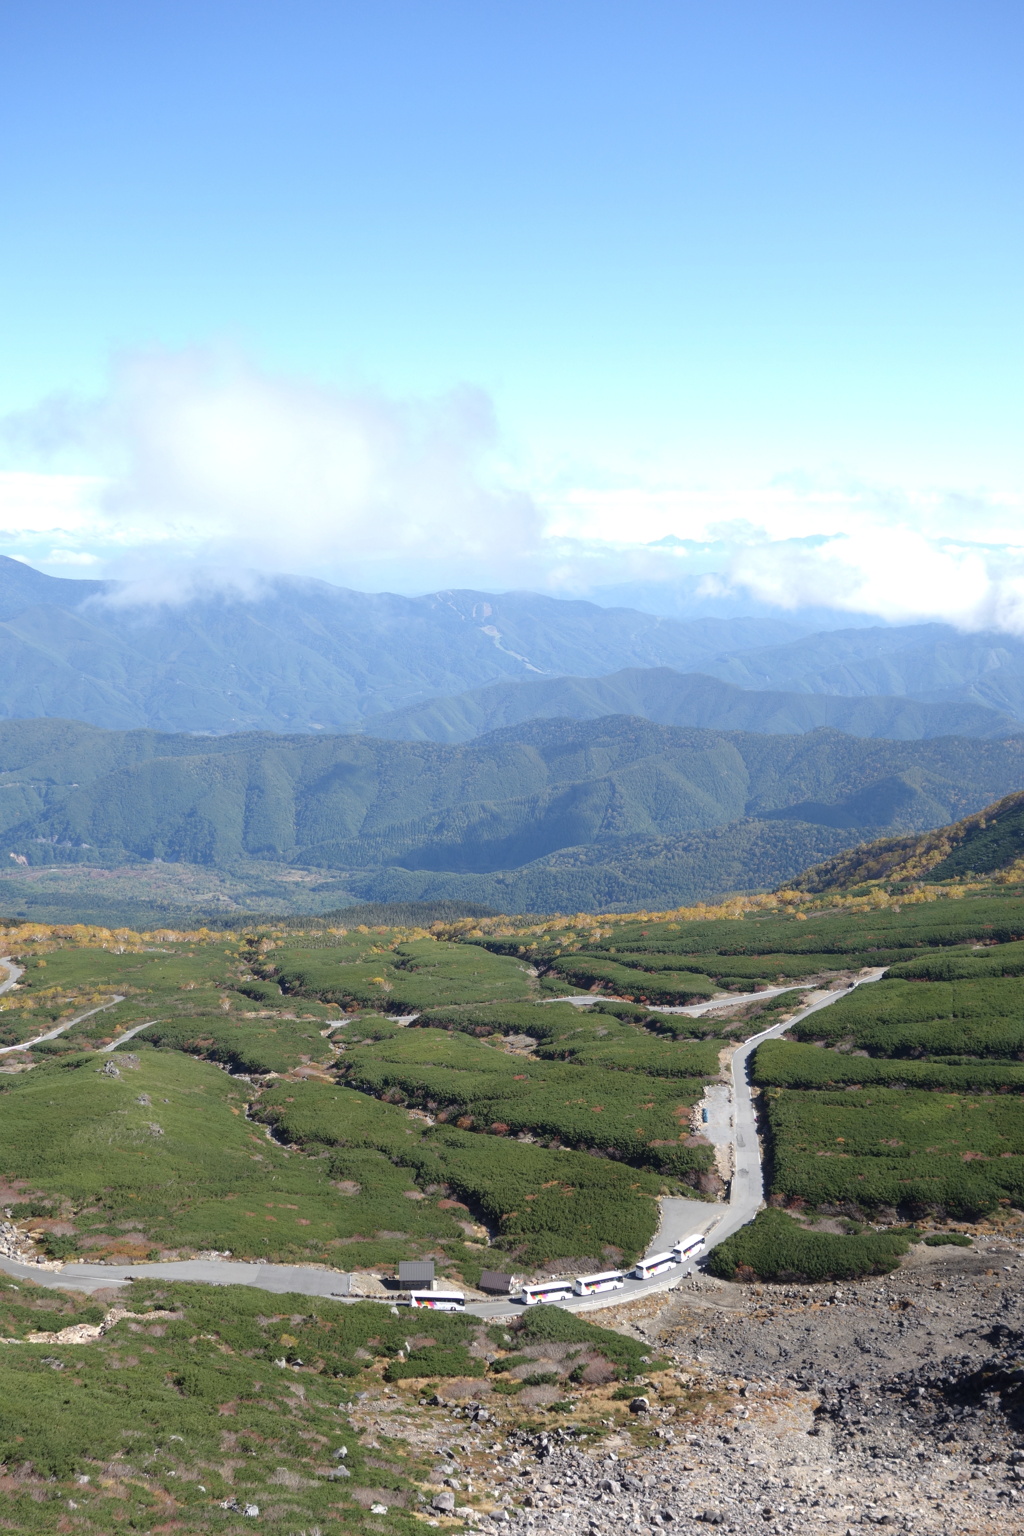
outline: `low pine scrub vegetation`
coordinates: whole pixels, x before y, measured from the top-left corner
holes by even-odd
[[[616,1070],[648,1073],[662,1077],[713,1077],[718,1069],[717,1046],[692,1038],[693,1032],[703,1033],[700,1020],[652,1014],[643,1008],[627,1003],[598,1003],[583,1008],[555,1002],[545,1004],[497,1005],[489,1008],[435,1009],[418,1016],[413,1027],[442,1029],[493,1040],[518,1034],[536,1042],[536,1057],[546,1060],[562,1060]],[[651,1037],[659,1032],[668,1035],[677,1043]],[[711,1034],[720,1026],[717,1022],[708,1028]]]
[[[713,1274],[728,1280],[762,1280],[778,1282],[815,1282],[858,1279],[869,1275],[886,1274],[896,1268],[909,1246],[907,1238],[898,1234],[879,1234],[840,1236],[811,1232],[783,1211],[771,1209],[760,1212],[753,1222],[712,1250],[707,1267]]]
[[[163,1049],[173,1049],[224,1064],[234,1072],[255,1074],[286,1073],[303,1065],[330,1063],[334,1057],[321,1032],[322,1019],[303,1022],[277,1019],[252,1023],[243,1019],[212,1015],[204,1018],[176,1020],[147,1027],[143,1037],[145,1043]]]
[[[477,1319],[435,1313],[418,1317],[369,1302],[350,1304],[288,1293],[273,1296],[248,1288],[136,1282],[121,1297],[128,1314],[87,1343],[6,1343],[0,1356],[0,1461],[20,1470],[0,1486],[0,1518],[10,1529],[40,1534],[65,1527],[70,1499],[83,1526],[98,1530],[159,1528],[173,1502],[175,1526],[188,1536],[232,1523],[224,1504],[258,1510],[259,1528],[284,1536],[313,1526],[368,1536],[381,1524],[368,1510],[374,1502],[388,1507],[387,1530],[408,1536],[421,1529],[422,1488],[432,1462],[399,1439],[389,1439],[386,1457],[353,1427],[350,1409],[359,1392],[390,1382],[415,1402],[425,1385],[457,1378],[523,1386],[539,1374],[570,1392],[583,1379],[628,1379],[665,1368],[639,1342],[565,1314],[529,1315],[507,1328],[488,1328]],[[81,1323],[103,1324],[107,1309],[89,1299],[0,1278],[0,1328],[8,1341]],[[225,1433],[245,1454],[225,1459]]]
[[[346,1084],[394,1103],[405,1103],[428,1111],[439,1120],[504,1136],[527,1133],[553,1145],[602,1150],[606,1155],[682,1178],[698,1177],[712,1168],[711,1148],[694,1144],[689,1123],[689,1108],[704,1094],[702,1078],[666,1077],[559,1061],[539,1061],[500,1050],[467,1035],[408,1029],[370,1047],[347,1047],[339,1065]]]
[[[955,1093],[1024,1093],[1024,1063],[980,1059],[954,1064],[946,1060],[921,1060],[904,1057],[887,1058],[871,1057],[771,1039],[757,1048],[752,1069],[753,1080],[758,1086],[797,1089],[827,1089],[835,1087],[887,1087],[943,1090]]]
[[[944,916],[959,915],[960,922],[943,924],[952,943],[939,945],[932,930],[930,952],[895,965],[884,978],[793,1026],[794,1041],[767,1041],[757,1050],[752,1075],[765,1092],[764,1130],[767,1136],[772,1189],[778,1197],[824,1209],[947,1215],[974,1220],[1006,1204],[1024,1205],[1024,1025],[1021,1021],[1018,922],[970,922],[971,915],[1000,917],[996,902],[950,902]]]
[[[525,1265],[581,1254],[596,1260],[615,1254],[630,1260],[643,1252],[658,1226],[658,1210],[654,1197],[663,1186],[659,1176],[609,1160],[516,1143],[447,1125],[414,1127],[403,1110],[351,1090],[306,1082],[273,1086],[262,1098],[260,1114],[273,1126],[278,1139],[304,1149],[331,1171],[334,1157],[347,1158],[353,1150],[373,1149],[406,1168],[423,1191],[448,1191],[463,1208],[455,1212],[463,1218],[475,1217],[491,1230],[493,1245]],[[477,1269],[491,1266],[486,1248],[477,1249]]]
[[[529,998],[536,989],[523,963],[493,954],[478,946],[449,943],[427,938],[410,941],[307,950],[293,949],[276,951],[259,966],[265,979],[276,981],[284,993],[347,1006],[375,1007],[391,1013],[405,1013],[444,1004],[464,1004]]]
[[[937,982],[914,982],[888,978],[859,990],[794,1027],[794,1038],[844,1046],[879,1057],[986,1057],[1005,1060],[1024,1052],[1024,1020],[1021,1015],[1021,983],[1009,978]]]
[[[585,989],[597,986],[606,991],[619,993],[627,998],[660,1004],[679,1005],[707,1000],[721,989],[708,977],[697,972],[662,970],[650,972],[617,963],[614,959],[587,955],[554,958],[549,967],[555,974]]]
[[[851,1093],[767,1089],[767,1115],[771,1130],[773,1193],[814,1207],[854,1205],[866,1211],[883,1208],[916,1212],[935,1211],[971,1220],[995,1210],[1001,1202],[1024,1203],[1024,1104],[1019,1096],[866,1088]]]
[[[215,1067],[174,1052],[144,1048],[133,1054],[135,1066],[116,1053],[119,1077],[107,1077],[90,1054],[9,1079],[0,1097],[0,1162],[8,1179],[49,1200],[49,1213],[72,1227],[82,1256],[120,1258],[121,1262],[227,1249],[236,1257],[302,1262],[342,1259],[348,1265],[394,1262],[447,1239],[458,1254],[464,1234],[453,1214],[434,1199],[408,1199],[418,1192],[410,1172],[367,1148],[349,1156],[344,1168],[290,1155],[244,1117],[246,1086]]]

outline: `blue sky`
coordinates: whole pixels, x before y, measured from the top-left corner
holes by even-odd
[[[711,564],[782,602],[824,596],[884,613],[1011,624],[1024,489],[1021,438],[1021,7],[995,2],[669,3],[288,0],[150,0],[149,4],[35,1],[0,13],[0,335],[0,413],[8,416],[2,492],[8,551],[48,566],[112,568],[156,547],[189,558],[231,561],[246,530],[258,564],[304,566],[356,584],[416,585],[420,577],[578,585],[581,561],[598,584],[620,574],[624,547],[637,579],[672,580],[691,555],[669,552],[655,570],[640,547],[669,533],[712,549]],[[941,561],[917,607],[873,578],[871,550],[882,530]],[[274,495],[296,537],[274,542]],[[271,466],[259,459],[269,435],[279,446]],[[445,506],[461,506],[447,543]]]

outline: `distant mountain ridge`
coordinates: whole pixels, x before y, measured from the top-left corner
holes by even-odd
[[[685,673],[662,667],[625,669],[604,677],[567,677],[531,680],[509,679],[458,695],[433,699],[386,714],[368,716],[363,725],[368,734],[391,739],[463,742],[492,730],[541,718],[597,719],[609,714],[628,714],[666,725],[793,735],[824,727],[863,737],[910,741],[948,735],[998,737],[1019,732],[1023,727],[1009,715],[972,702],[924,703],[904,697],[864,697],[745,689],[698,671]]]
[[[811,633],[799,616],[682,619],[529,593],[440,592],[418,597],[362,593],[296,577],[255,578],[252,597],[210,594],[175,603],[127,603],[127,591],[116,583],[52,577],[0,556],[0,718],[73,718],[111,729],[227,734],[247,730],[317,733],[364,728],[450,740],[525,718],[511,701],[466,700],[445,712],[438,702],[500,684],[566,681],[560,695],[571,716],[588,718],[592,709],[644,714],[670,722],[786,732],[821,724],[872,735],[989,734],[987,716],[953,713],[944,726],[909,704],[973,706],[1024,721],[1024,643],[1007,635],[964,635],[944,625],[868,626]],[[622,672],[703,673],[705,696],[691,695],[691,714],[668,709],[663,679],[609,681]],[[724,695],[711,709],[708,677],[764,698],[762,704]],[[795,695],[831,697],[832,703],[798,711]],[[602,678],[606,687],[584,699],[581,680]],[[836,699],[865,699],[864,709],[844,714]],[[426,713],[407,725],[390,717],[408,710]]]
[[[52,578],[6,557],[0,557],[0,718],[71,718],[112,729],[144,728],[219,734],[251,729],[308,732],[354,729],[367,714],[384,712],[438,695],[457,693],[510,676],[519,678],[668,665],[685,671],[742,645],[795,638],[801,626],[778,619],[704,619],[690,624],[633,611],[524,593],[439,592],[420,597],[355,592],[318,581],[287,577],[257,581],[252,597],[213,594],[177,603],[127,604],[118,584]]]
[[[33,865],[75,863],[116,865],[158,860],[237,871],[251,861],[340,872],[353,895],[366,900],[459,899],[507,908],[512,890],[520,910],[571,910],[687,900],[732,889],[770,886],[868,836],[922,830],[967,814],[1024,784],[1024,735],[1001,740],[877,741],[821,729],[797,736],[671,728],[626,715],[588,721],[534,720],[455,745],[383,740],[363,735],[312,736],[253,733],[204,739],[142,731],[119,733],[64,720],[0,722],[0,855]]]
[[[778,689],[849,696],[906,696],[929,702],[969,701],[1024,718],[1024,641],[1004,633],[962,633],[939,623],[910,626],[834,630],[719,658],[705,666],[707,671],[744,689],[766,690]]]

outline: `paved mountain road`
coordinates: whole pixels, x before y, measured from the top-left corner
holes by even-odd
[[[161,1021],[151,1020],[139,1024],[126,1031],[108,1044],[99,1048],[98,1054],[110,1053],[151,1025]]]
[[[738,995],[724,993],[720,996],[698,1004],[680,1005],[655,1005],[645,1004],[649,1012],[683,1015],[697,1017],[719,1008],[738,1007],[753,1001],[764,1002],[789,991],[806,990],[797,983]],[[632,1000],[591,993],[549,999],[545,1001],[565,1003],[578,1007],[588,1006],[601,1001],[615,1001],[628,1002]],[[419,1015],[410,1015],[413,1019]]]
[[[715,1246],[751,1220],[761,1205],[764,1196],[760,1146],[748,1070],[751,1056],[758,1046],[766,1040],[780,1037],[797,1023],[848,995],[858,986],[879,980],[884,973],[885,967],[869,971],[844,989],[823,993],[792,1017],[750,1038],[734,1053],[731,1064],[734,1129],[734,1169],[728,1206],[721,1207],[709,1246]]]
[[[7,979],[0,983],[0,995],[12,989],[17,982],[19,976],[23,974],[23,968],[17,966],[11,961],[7,959],[0,959],[0,963],[7,972]]]
[[[78,1023],[95,1014],[110,1008],[125,999],[123,995],[113,995],[109,1001],[85,1011],[53,1029],[29,1040],[0,1048],[0,1055],[21,1050],[29,1050],[37,1044],[56,1038]],[[0,984],[0,994],[14,985],[18,975],[23,974],[19,968],[8,965],[12,974],[7,982]],[[113,1045],[120,1044],[122,1036]],[[112,1049],[112,1046],[104,1049]]]
[[[665,1251],[689,1232],[705,1231],[709,1248],[716,1246],[752,1219],[763,1201],[761,1152],[748,1074],[750,1056],[762,1041],[782,1036],[794,1024],[850,994],[858,986],[881,979],[884,967],[865,974],[848,987],[820,994],[796,1015],[747,1040],[732,1057],[733,1110],[735,1135],[734,1172],[727,1205],[670,1198],[661,1201],[661,1224],[649,1252]],[[30,1279],[44,1286],[92,1291],[142,1277],[224,1284],[247,1284],[272,1292],[337,1297],[338,1273],[314,1268],[204,1259],[125,1266],[67,1264],[58,1272],[0,1257],[0,1269],[17,1278]],[[648,1280],[630,1279],[617,1291],[558,1303],[572,1310],[591,1311],[672,1287],[695,1267],[691,1262]],[[469,1304],[465,1311],[483,1317],[507,1316],[518,1308],[516,1302],[504,1300]]]

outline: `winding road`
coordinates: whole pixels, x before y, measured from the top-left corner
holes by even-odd
[[[23,968],[17,966],[11,961],[7,959],[0,959],[0,963],[7,972],[7,979],[0,984],[0,995],[12,989],[23,972]]]
[[[53,1029],[36,1037],[10,1046],[0,1047],[0,1055],[5,1055],[11,1052],[29,1050],[34,1046],[42,1042],[55,1039],[67,1030],[91,1016],[114,1006],[124,1000],[124,996],[115,994],[105,1003],[92,1008],[70,1019]],[[16,983],[19,976],[23,974],[23,968],[18,967],[7,959],[0,962],[8,971],[8,979],[0,985],[0,994],[10,990]],[[121,1039],[126,1037],[120,1037],[114,1044],[119,1044]]]
[[[703,1230],[709,1250],[731,1236],[755,1216],[764,1199],[760,1144],[749,1076],[749,1062],[754,1051],[764,1040],[780,1037],[795,1024],[849,995],[856,987],[881,979],[885,967],[866,972],[849,986],[821,994],[798,1013],[745,1041],[733,1055],[731,1064],[734,1131],[734,1168],[728,1204],[669,1198],[661,1200],[661,1223],[648,1253],[665,1252],[684,1235]],[[59,1271],[0,1257],[0,1269],[16,1278],[29,1279],[45,1286],[90,1292],[142,1278],[250,1285],[268,1291],[348,1299],[339,1288],[343,1277],[334,1270],[214,1259],[199,1259],[128,1266],[65,1264]],[[617,1291],[557,1303],[570,1310],[592,1311],[673,1287],[696,1267],[692,1262],[645,1281],[630,1279]],[[506,1317],[517,1304],[509,1299],[468,1304],[465,1312],[482,1317]],[[126,1033],[108,1048],[112,1050],[129,1037]],[[694,1007],[706,1012],[708,1004]]]

